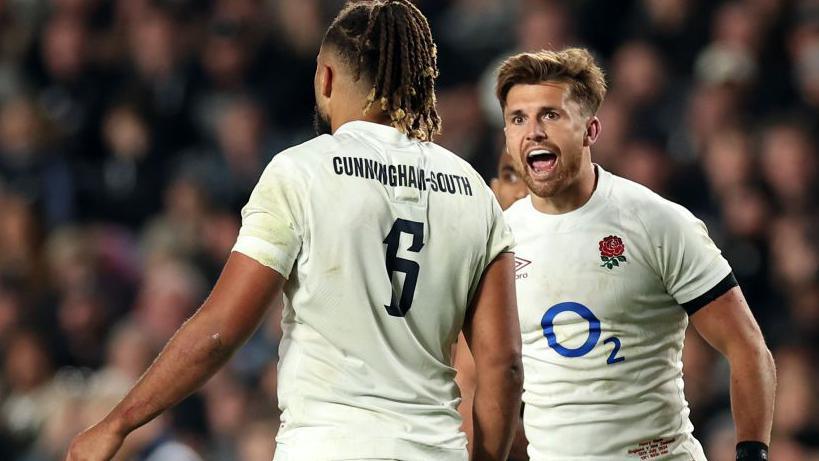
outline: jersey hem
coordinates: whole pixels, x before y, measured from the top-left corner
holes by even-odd
[[[291,434],[277,438],[277,452],[280,445],[288,454],[298,460],[325,461],[364,459],[399,459],[409,461],[416,461],[439,460],[444,461],[467,460],[467,453],[465,438],[463,447],[441,447],[399,438],[358,436],[350,434],[329,434],[325,431],[317,431],[311,430],[306,434],[302,429],[301,434]]]

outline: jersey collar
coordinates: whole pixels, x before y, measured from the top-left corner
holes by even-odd
[[[336,129],[334,136],[338,136],[350,133],[353,134],[362,134],[376,138],[392,144],[407,143],[413,142],[408,136],[391,126],[366,121],[356,120],[345,123]]]
[[[580,223],[606,209],[606,204],[607,198],[610,194],[612,182],[611,173],[604,170],[601,166],[594,164],[598,175],[597,185],[590,198],[585,204],[574,210],[560,214],[549,214],[543,213],[534,208],[531,199],[531,195],[521,200],[525,200],[526,207],[532,215],[536,216],[540,223],[555,232],[570,231],[575,229]]]

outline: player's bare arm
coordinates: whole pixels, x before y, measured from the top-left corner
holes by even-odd
[[[734,287],[692,315],[691,319],[698,332],[729,361],[731,371],[730,390],[732,412],[736,428],[737,442],[758,453],[753,442],[769,445],[773,414],[776,375],[774,361],[757,324],[739,287]],[[763,459],[760,454],[745,458],[739,458],[744,450],[741,445],[738,449],[738,459]],[[765,448],[758,444],[756,448]]]
[[[523,369],[521,361],[521,338],[517,312],[514,279],[514,258],[512,253],[501,253],[486,269],[476,293],[473,304],[465,320],[464,333],[474,358],[476,374],[473,410],[473,442],[472,457],[473,461],[506,460],[517,425],[523,381]]]
[[[458,410],[463,419],[462,430],[466,433],[469,443],[468,447],[471,454],[473,447],[474,434],[473,425],[473,413],[475,386],[475,364],[463,333],[461,333],[456,344],[453,365],[457,372],[456,378],[461,394],[461,401]],[[521,461],[528,460],[527,451],[528,442],[524,433],[522,418],[518,417],[516,420],[513,440],[509,454],[508,461]]]
[[[284,277],[243,254],[233,252],[230,256],[219,279],[209,297],[192,317],[184,323],[140,380],[118,405],[101,421],[76,437],[69,448],[67,461],[94,461],[111,459],[119,448],[126,436],[190,394],[206,382],[248,338],[258,325],[273,298],[282,288]]]
[[[462,429],[466,435],[468,442],[468,448],[471,454],[472,448],[473,433],[472,412],[474,400],[475,384],[475,364],[463,333],[463,331],[459,336],[456,344],[454,348],[453,365],[457,373],[455,379],[460,391],[461,399],[458,410],[463,420]]]
[[[522,415],[523,406],[522,405],[520,415],[516,420],[516,427],[512,445],[509,454],[508,461],[528,461],[529,459],[527,449],[529,443],[524,430]]]

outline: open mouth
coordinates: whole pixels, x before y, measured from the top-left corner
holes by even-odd
[[[547,149],[537,149],[530,152],[527,156],[527,163],[532,171],[539,174],[543,174],[551,172],[555,167],[557,160],[557,154]]]

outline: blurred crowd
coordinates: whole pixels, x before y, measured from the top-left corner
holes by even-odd
[[[314,59],[324,31],[342,0],[0,0],[0,460],[59,461],[71,436],[99,418],[122,396],[184,319],[198,307],[218,275],[238,233],[240,209],[266,163],[278,151],[312,137]],[[439,142],[470,161],[488,180],[495,175],[503,142],[502,123],[494,94],[494,70],[501,59],[517,51],[578,45],[591,48],[606,69],[610,92],[600,112],[603,131],[592,158],[608,170],[641,183],[689,208],[702,219],[732,265],[775,356],[779,378],[771,457],[778,461],[819,460],[819,255],[819,151],[819,0],[564,0],[418,0],[429,19],[439,48],[438,106],[445,125]],[[279,422],[276,404],[276,360],[281,306],[278,302],[253,338],[203,390],[129,437],[121,458],[145,461],[184,460],[270,461]],[[712,461],[732,461],[734,440],[729,405],[727,364],[691,330],[684,355],[685,384],[696,432]]]

